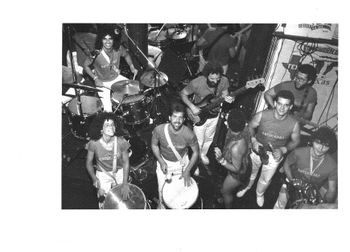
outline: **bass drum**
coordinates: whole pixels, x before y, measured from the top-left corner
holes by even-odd
[[[80,115],[78,112],[78,102],[76,97],[71,100],[68,104],[67,109],[68,107],[68,118],[69,126],[71,127],[71,131],[74,136],[79,139],[88,139],[88,133],[89,127],[91,123],[97,114],[97,113],[102,111],[103,107],[101,100],[97,97],[81,95],[80,99],[81,101],[81,109],[82,114]]]

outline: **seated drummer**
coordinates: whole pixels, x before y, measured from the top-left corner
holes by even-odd
[[[184,179],[185,186],[189,186],[191,183],[191,178],[190,171],[196,162],[198,157],[199,148],[196,136],[191,129],[184,125],[183,125],[185,117],[185,106],[179,103],[173,103],[170,110],[169,123],[165,123],[157,126],[153,131],[151,144],[152,150],[157,160],[157,168],[156,170],[158,182],[159,203],[159,208],[164,208],[162,201],[162,188],[167,178],[172,174],[181,174]],[[190,160],[188,156],[188,147],[190,147],[193,153]],[[168,134],[170,142],[166,139]],[[175,151],[170,147],[172,145]]]
[[[132,73],[136,76],[138,71],[134,66],[130,56],[127,50],[124,46],[120,44],[121,36],[116,34],[114,29],[110,28],[106,28],[99,32],[96,40],[96,44],[95,48],[100,50],[97,56],[93,57],[87,58],[84,63],[84,69],[89,76],[95,81],[96,86],[101,87],[105,87],[103,93],[99,93],[102,97],[102,102],[104,106],[104,110],[108,112],[112,112],[112,105],[110,97],[110,89],[113,84],[118,81],[127,80],[127,78],[121,75],[119,70],[120,60],[120,56],[124,57],[126,61],[129,66]],[[92,70],[91,66],[93,65],[94,71]]]
[[[122,185],[121,192],[124,199],[128,198],[129,190],[128,178],[129,174],[129,154],[128,150],[131,145],[121,135],[123,134],[122,127],[122,123],[118,120],[116,115],[113,113],[102,112],[95,117],[90,127],[89,132],[91,139],[88,143],[87,146],[88,153],[87,154],[86,167],[89,174],[92,179],[93,184],[98,190],[98,198],[105,196],[112,187],[115,186],[115,182]],[[93,164],[94,157],[95,158],[97,167],[96,174]]]

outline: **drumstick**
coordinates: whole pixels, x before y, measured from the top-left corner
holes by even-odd
[[[156,35],[155,39],[154,40],[156,41],[160,33],[166,24],[167,23],[164,23]]]

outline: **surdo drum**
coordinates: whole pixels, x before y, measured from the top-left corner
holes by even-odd
[[[104,201],[102,209],[145,209],[149,208],[146,198],[143,192],[140,188],[133,184],[129,184],[130,192],[129,197],[125,202],[122,198],[121,189],[121,185],[118,185],[112,188],[107,194]]]
[[[187,209],[192,207],[197,201],[199,197],[199,192],[198,185],[192,177],[191,180],[191,185],[187,187],[184,184],[184,178],[179,179],[181,175],[172,175],[169,182],[165,182],[162,189],[162,193],[163,201],[166,206],[171,209]]]

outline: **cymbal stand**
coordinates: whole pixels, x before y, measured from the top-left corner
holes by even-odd
[[[71,34],[70,27],[71,26],[67,25],[68,44],[68,45],[70,61],[72,72],[73,84],[77,84],[76,72],[73,60],[72,49],[72,39]],[[77,109],[78,115],[82,115],[82,107],[80,93],[77,88],[74,88],[77,99]]]
[[[126,26],[124,26],[123,29],[124,33],[136,49],[144,58],[152,68],[155,72],[155,84],[153,94],[153,98],[154,96],[150,110],[150,113],[152,113],[152,110],[156,103],[157,97],[160,97],[161,95],[160,91],[159,90],[160,83],[159,79],[161,75],[160,71],[157,69],[153,62],[151,62],[148,58],[142,51],[135,42],[129,35]],[[156,115],[157,117],[160,115],[159,108],[157,107],[155,107],[156,111]],[[161,29],[166,25],[164,24]],[[158,36],[160,32],[156,35]],[[154,119],[158,119],[160,118],[156,118]]]

